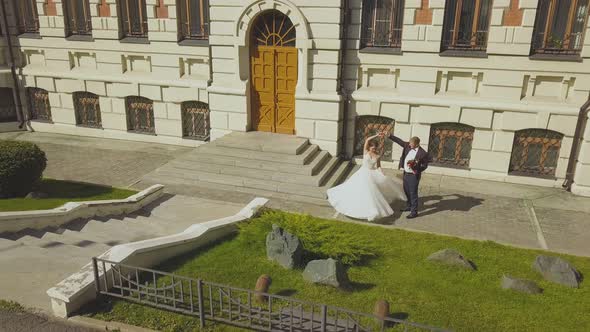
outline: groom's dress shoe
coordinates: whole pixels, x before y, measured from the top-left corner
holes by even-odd
[[[418,214],[416,213],[412,213],[410,214],[405,218],[409,219],[412,219],[418,217]]]
[[[407,212],[411,211],[411,208],[407,207],[400,210],[402,212]]]

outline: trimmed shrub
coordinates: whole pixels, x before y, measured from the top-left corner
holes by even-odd
[[[15,197],[24,196],[35,189],[41,180],[42,174],[46,167],[46,155],[37,145],[27,142],[0,140],[0,197]]]

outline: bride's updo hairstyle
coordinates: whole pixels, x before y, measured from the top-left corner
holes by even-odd
[[[379,150],[380,145],[377,139],[374,139],[370,140],[368,145],[369,151],[371,147],[375,147],[376,150]]]

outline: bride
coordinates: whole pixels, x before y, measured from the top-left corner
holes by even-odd
[[[378,142],[374,139],[382,135],[378,134],[367,138],[364,144],[364,151],[362,167],[356,172],[346,181],[338,186],[328,189],[327,194],[330,204],[340,213],[347,216],[358,219],[365,219],[371,221],[392,215],[394,212],[390,205],[395,199],[405,199],[402,182],[397,179],[389,178],[385,176],[380,167],[380,159],[383,153],[383,148],[378,152]]]

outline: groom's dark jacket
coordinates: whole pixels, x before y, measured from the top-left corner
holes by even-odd
[[[415,159],[417,160],[417,177],[420,178],[423,171],[427,169],[430,159],[430,155],[422,147],[418,147],[418,151],[417,151]],[[399,163],[399,168],[404,169],[404,163],[407,155],[411,149],[409,143],[393,135],[390,135],[389,138],[403,148],[402,154]]]

